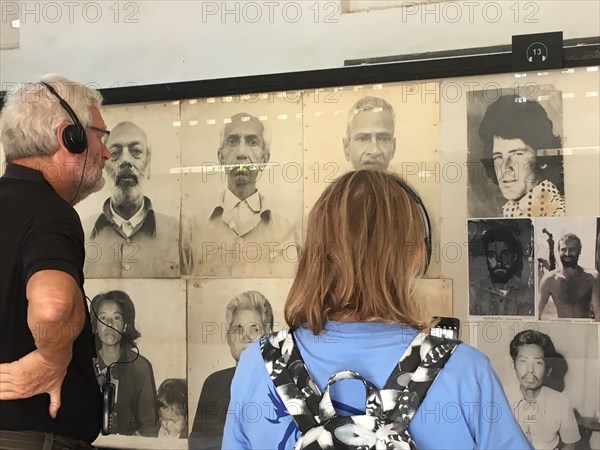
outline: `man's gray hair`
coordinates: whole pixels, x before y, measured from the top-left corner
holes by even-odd
[[[6,161],[10,162],[25,157],[53,155],[59,149],[59,143],[56,136],[56,130],[63,123],[67,122],[71,124],[72,120],[65,109],[61,106],[58,100],[46,87],[39,83],[26,83],[14,91],[7,93],[4,100],[5,104],[2,111],[0,129],[0,138],[4,149]],[[52,86],[61,97],[66,101],[76,114],[84,128],[90,126],[92,122],[91,106],[100,107],[103,100],[101,94],[96,90],[56,74],[44,75],[40,80]]]
[[[218,150],[220,150],[224,147],[225,141],[225,130],[229,124],[238,121],[242,122],[251,121],[255,121],[259,123],[261,127],[260,130],[261,134],[264,144],[263,151],[270,152],[271,138],[271,131],[267,124],[256,117],[246,113],[242,112],[234,115],[230,118],[230,122],[224,124],[220,131],[219,139],[219,143]]]
[[[349,143],[351,137],[350,132],[350,128],[356,115],[366,111],[383,112],[387,112],[392,117],[392,130],[395,126],[395,113],[391,104],[382,98],[376,97],[368,96],[360,99],[353,105],[348,114],[347,121],[346,137]]]
[[[227,306],[226,315],[227,330],[230,330],[235,314],[243,310],[254,310],[260,315],[263,327],[266,329],[268,328],[269,332],[273,330],[274,322],[274,318],[271,305],[261,292],[255,291],[246,291],[231,299]]]

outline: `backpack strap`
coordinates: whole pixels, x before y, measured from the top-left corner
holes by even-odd
[[[387,412],[387,419],[396,422],[402,422],[406,428],[423,400],[429,389],[455,349],[462,342],[455,340],[422,334],[417,335],[386,382],[384,389],[393,392],[392,396],[389,393],[386,397],[395,399],[396,405],[391,408],[383,407]]]
[[[294,420],[299,429],[303,433],[318,425],[320,393],[318,388],[310,376],[296,346],[293,336],[293,329],[285,328],[278,332],[265,335],[260,338],[260,347],[264,362],[270,377],[274,384],[276,389],[288,412]]]

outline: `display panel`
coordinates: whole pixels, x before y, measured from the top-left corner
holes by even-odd
[[[108,127],[113,130],[113,140],[137,133],[137,137],[115,145],[115,168],[122,152],[147,139],[147,167],[112,176],[107,162],[105,188],[78,205],[86,236],[86,290],[91,299],[106,291],[122,291],[130,297],[135,307],[140,353],[152,369],[155,396],[173,380],[187,381],[187,428],[173,439],[160,435],[160,411],[156,410],[154,437],[117,434],[97,439],[96,446],[120,448],[187,448],[183,434],[192,433],[204,386],[214,373],[231,376],[236,364],[228,343],[227,304],[242,292],[257,291],[267,298],[274,312],[274,330],[283,326],[283,306],[301,249],[306,215],[327,184],[362,161],[362,155],[370,155],[369,164],[384,166],[403,175],[421,194],[433,220],[434,248],[429,273],[418,284],[415,296],[429,315],[460,317],[465,340],[487,354],[511,397],[518,379],[508,345],[518,332],[533,328],[550,337],[563,360],[542,378],[548,388],[565,395],[579,436],[578,447],[600,448],[597,419],[600,403],[597,395],[598,375],[600,232],[600,133],[599,72],[596,66],[554,71],[451,78],[428,82],[379,83],[213,98],[179,98],[163,104],[115,105],[101,109]],[[149,197],[154,212],[170,218],[165,247],[150,245],[165,266],[139,256],[142,249],[128,246],[125,222],[116,224],[125,235],[101,248],[89,238],[107,199]],[[470,295],[471,284],[487,278],[489,290],[504,290],[491,279],[492,263],[503,262],[524,284],[525,309],[509,312],[476,310],[482,305],[481,295]],[[485,124],[485,116],[493,117],[496,102],[506,99],[541,116],[550,143],[532,145],[522,130],[496,135],[495,122]],[[240,239],[253,214],[263,214],[261,195],[269,200],[269,214],[259,219],[285,222],[286,233]],[[500,246],[483,247],[483,231],[502,226],[509,228],[521,246],[521,262]],[[203,229],[216,211],[221,222],[228,206],[230,218],[226,225],[240,233],[222,238]],[[524,406],[526,423],[516,417],[539,449],[533,420],[545,426],[553,419],[532,417]],[[259,195],[256,203],[229,187],[244,177]],[[561,238],[571,233],[582,241],[561,260]],[[376,156],[350,144],[354,134],[378,148]],[[108,269],[93,273],[99,250],[120,273]],[[365,114],[378,126],[356,134]],[[367,98],[386,100],[370,106],[358,101]],[[219,445],[207,437],[197,448]],[[230,165],[244,164],[245,170],[235,175]],[[230,160],[238,149],[247,146],[243,155]],[[565,434],[565,442],[576,439],[574,431]],[[119,193],[111,178],[125,186]],[[156,240],[163,234],[157,219]],[[204,264],[216,254],[216,264]],[[218,376],[215,385],[227,386]],[[580,379],[585,389],[576,391]],[[553,213],[545,208],[548,199]]]

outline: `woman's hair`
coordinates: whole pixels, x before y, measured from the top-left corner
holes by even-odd
[[[54,154],[59,146],[56,134],[57,128],[63,123],[67,122],[71,124],[72,120],[65,109],[60,105],[59,101],[46,87],[39,83],[27,83],[10,92],[5,96],[0,129],[1,142],[3,146],[7,162],[11,162],[17,159],[34,156],[48,156]],[[94,106],[99,108],[102,103],[102,97],[99,91],[57,75],[46,75],[40,80],[52,86],[61,97],[68,103],[79,119],[84,128],[92,124],[92,118],[90,108]]]
[[[274,318],[271,305],[261,292],[255,291],[246,291],[231,299],[229,302],[226,309],[226,318],[227,330],[230,330],[234,318],[238,311],[245,310],[254,310],[259,314],[262,320],[262,325],[266,330],[268,327],[268,332],[272,332],[274,324]]]
[[[170,407],[177,411],[184,416],[187,417],[187,383],[185,379],[174,378],[170,378],[164,380],[159,387],[157,393],[157,405],[159,409]]]
[[[299,263],[298,271],[287,298],[285,309],[285,319],[290,327],[307,326],[317,335],[326,321],[346,318],[355,321],[380,321],[406,324],[421,330],[431,325],[433,319],[422,317],[420,306],[413,296],[415,278],[422,275],[426,268],[425,224],[416,200],[402,185],[404,181],[396,175],[378,171],[360,170],[347,173],[328,186],[317,201],[309,215],[305,243]]]
[[[98,319],[98,315],[102,304],[109,301],[115,302],[121,310],[125,327],[122,333],[121,345],[126,343],[133,347],[136,341],[141,335],[135,326],[135,307],[129,295],[122,291],[118,290],[114,290],[96,295],[91,302],[91,313],[90,313],[92,328],[96,334]],[[96,335],[97,344],[99,344],[98,339]]]

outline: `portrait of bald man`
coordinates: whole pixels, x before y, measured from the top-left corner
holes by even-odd
[[[125,121],[117,124],[112,130],[106,145],[111,155],[105,165],[108,183],[112,189],[111,196],[104,201],[100,214],[88,218],[83,222],[86,233],[86,262],[84,268],[86,278],[163,278],[178,277],[180,273],[179,240],[179,224],[176,218],[155,211],[151,199],[144,195],[144,186],[150,176],[151,149],[146,132],[133,122]]]
[[[354,169],[387,170],[390,163],[394,156],[396,147],[395,130],[395,114],[391,105],[385,100],[381,98],[368,96],[360,99],[350,109],[347,122],[346,136],[343,140],[344,153],[347,161],[349,161]]]
[[[183,224],[182,253],[184,274],[213,277],[278,276],[290,276],[298,257],[299,229],[271,201],[277,190],[273,184],[268,186],[275,188],[268,192],[260,191],[257,185],[263,171],[267,170],[271,155],[270,135],[264,124],[257,117],[241,112],[228,119],[220,134],[217,152],[218,163],[226,185],[225,189],[207,198],[198,216]]]

